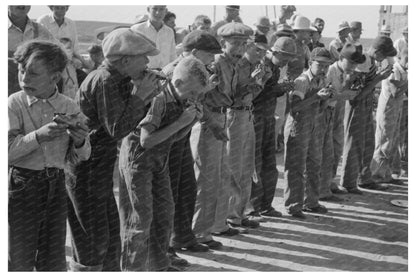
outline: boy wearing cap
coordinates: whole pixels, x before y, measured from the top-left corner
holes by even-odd
[[[286,37],[282,37],[277,39],[271,50],[266,55],[264,62],[265,66],[269,67],[272,72],[271,76],[267,81],[261,93],[253,101],[254,108],[253,112],[254,118],[255,140],[255,174],[253,178],[249,209],[247,211],[250,219],[261,221],[261,216],[272,217],[280,217],[282,214],[274,209],[272,205],[278,177],[278,172],[276,167],[275,148],[275,123],[274,112],[276,108],[276,103],[279,96],[284,95],[288,91],[287,82],[280,82],[281,78],[280,74],[282,68],[286,66],[288,62],[296,56],[296,46],[293,39]]]
[[[175,207],[174,223],[170,241],[170,253],[174,253],[174,249],[187,250],[193,252],[201,252],[208,251],[209,247],[198,242],[192,230],[192,220],[194,213],[197,190],[194,172],[192,155],[189,141],[190,131],[186,136],[173,144],[169,155],[169,170],[171,185]],[[163,72],[171,79],[174,70],[180,61],[187,57],[194,57],[200,60],[206,66],[210,64],[214,61],[214,55],[222,53],[221,46],[214,36],[205,31],[199,30],[195,30],[185,36],[183,43],[184,52],[173,62],[163,68]],[[209,109],[204,109],[204,115],[200,120],[209,126],[212,133],[220,139],[226,139],[226,135],[220,126],[211,120]]]
[[[233,104],[227,111],[227,116],[230,123],[228,130],[229,140],[227,146],[229,150],[229,161],[231,177],[231,196],[229,202],[228,216],[227,221],[231,226],[236,228],[245,227],[254,228],[259,227],[259,223],[248,218],[244,213],[247,205],[249,204],[252,186],[252,178],[255,168],[255,138],[252,109],[253,110],[252,102],[262,90],[265,82],[271,75],[271,69],[260,62],[262,61],[268,49],[267,39],[265,35],[256,35],[253,41],[249,41],[243,57],[239,62],[237,68],[237,87],[236,92],[233,97]]]
[[[172,144],[186,136],[195,122],[201,118],[202,110],[198,101],[209,86],[208,79],[208,74],[202,62],[193,57],[187,57],[180,61],[173,71],[172,81],[168,82],[165,87],[153,100],[150,108],[146,116],[129,135],[123,139],[120,151],[120,173],[125,183],[120,188],[120,210],[123,221],[121,234],[123,241],[122,270],[133,271],[165,271],[169,269],[170,259],[167,254],[174,215],[174,207],[168,169],[169,154]]]
[[[164,18],[167,12],[167,9],[165,5],[156,5],[147,7],[148,16],[149,18],[145,21],[131,26],[131,29],[136,32],[140,32],[141,33],[156,43],[156,47],[160,50],[160,54],[150,57],[149,58],[149,68],[162,68],[172,61],[176,59],[176,51],[175,36],[174,32],[171,28],[164,24]]]
[[[71,169],[72,176],[67,185],[68,194],[71,201],[69,206],[68,219],[72,234],[73,258],[70,263],[70,268],[74,271],[120,271],[120,226],[119,215],[113,193],[113,171],[117,153],[117,142],[135,128],[145,114],[145,105],[152,97],[157,82],[154,74],[144,74],[148,60],[147,56],[155,55],[159,53],[153,42],[144,36],[134,32],[127,28],[121,28],[111,32],[103,41],[103,51],[105,59],[102,66],[90,73],[81,85],[77,95],[81,110],[87,117],[87,124],[91,130],[90,135],[92,151],[90,159],[83,162]]]
[[[333,60],[335,61],[339,60],[339,54],[342,49],[343,45],[345,44],[347,40],[346,40],[351,30],[349,25],[347,21],[343,21],[339,24],[337,34],[338,32],[338,37],[331,41],[328,48],[331,54]]]
[[[313,213],[326,213],[327,209],[322,205],[319,204],[319,193],[322,152],[322,141],[323,137],[322,126],[322,109],[326,106],[326,101],[333,93],[334,89],[326,85],[326,76],[329,66],[332,61],[329,51],[324,48],[315,48],[311,54],[310,68],[306,72],[301,74],[295,81],[294,90],[290,92],[289,100],[290,104],[289,112],[285,127],[285,172],[287,184],[284,197],[285,201],[285,206],[289,214],[295,217],[301,218],[305,218],[302,210]]]
[[[310,26],[310,20],[303,16],[297,16],[294,21],[292,28],[294,32],[297,52],[297,57],[288,63],[287,75],[289,79],[294,80],[303,72],[305,68],[308,68],[308,63],[310,56],[310,52],[308,47],[306,43],[310,41],[311,31],[315,31],[316,29]]]
[[[28,41],[19,46],[15,52],[14,57],[19,67],[19,79],[22,90],[11,95],[8,99],[8,118],[9,122],[8,139],[9,175],[9,215],[8,219],[9,229],[9,246],[8,259],[9,271],[66,271],[65,243],[66,237],[66,223],[67,213],[64,168],[71,162],[75,163],[88,158],[91,150],[88,138],[88,130],[84,125],[82,116],[76,103],[69,98],[57,92],[56,86],[66,65],[67,59],[65,52],[56,44],[49,42]],[[56,113],[75,116],[78,122],[76,127],[71,127],[67,124],[54,122],[53,118]]]
[[[223,234],[233,235],[238,234],[238,230],[231,228],[226,224],[229,195],[229,182],[230,178],[228,164],[228,158],[226,146],[226,140],[218,140],[214,133],[210,132],[210,128],[205,122],[197,122],[192,130],[191,137],[191,147],[195,164],[194,166],[198,192],[196,201],[195,212],[193,219],[193,230],[199,242],[203,243],[214,249],[218,248],[222,246],[220,242],[213,240],[211,233],[215,232]],[[241,23],[232,22],[225,25],[218,30],[218,33],[221,37],[221,44],[224,53],[216,56],[215,61],[212,66],[212,70],[218,77],[218,85],[213,89],[206,93],[204,104],[211,112],[211,118],[219,124],[225,131],[227,127],[227,108],[231,106],[233,102],[233,97],[236,93],[237,87],[237,63],[243,56],[248,37],[253,34],[251,28]]]
[[[358,21],[352,21],[350,25],[351,32],[350,33],[347,38],[347,41],[353,43],[360,43],[360,40],[359,42],[362,32],[362,23]]]
[[[356,71],[360,72],[362,82],[360,92],[353,100],[347,101],[345,108],[345,115],[344,126],[345,134],[344,147],[342,157],[341,178],[340,183],[349,193],[362,194],[362,192],[357,186],[367,189],[384,190],[388,188],[384,185],[376,184],[371,177],[370,165],[374,151],[374,131],[373,116],[372,112],[373,108],[373,95],[375,86],[381,81],[386,78],[391,74],[392,68],[390,65],[381,70],[377,71],[376,61],[381,62],[387,58],[395,56],[397,52],[391,39],[385,36],[379,36],[373,42],[372,46],[366,54],[366,61],[357,67]]]
[[[394,156],[398,150],[400,133],[400,125],[403,107],[403,101],[407,93],[408,87],[408,51],[405,47],[398,55],[398,61],[394,63],[392,75],[382,81],[381,92],[378,102],[376,117],[376,131],[375,150],[371,164],[372,178],[376,183],[390,183],[401,184],[402,182],[398,179],[393,179],[392,174],[393,172],[392,167],[394,163]]]
[[[324,110],[323,121],[324,125],[323,129],[324,133],[323,147],[321,171],[321,180],[319,196],[321,201],[342,201],[342,199],[332,195],[333,191],[340,192],[338,187],[331,181],[334,179],[340,156],[342,151],[344,130],[343,131],[344,110],[346,100],[352,100],[358,94],[358,90],[351,89],[355,76],[354,71],[358,64],[362,64],[366,59],[362,52],[362,46],[347,42],[344,46],[340,53],[340,60],[335,62],[329,67],[326,82],[334,88],[335,94],[328,101],[328,105]]]

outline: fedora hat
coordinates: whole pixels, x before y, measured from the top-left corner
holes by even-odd
[[[338,31],[337,31],[338,33],[342,31],[347,29],[351,29],[347,21],[342,21],[338,26]]]
[[[303,30],[312,31],[316,31],[316,28],[312,27],[311,28],[311,23],[309,19],[307,17],[303,16],[298,16],[294,19],[292,29],[295,30]]]

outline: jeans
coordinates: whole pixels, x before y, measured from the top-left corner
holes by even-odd
[[[9,173],[9,195],[8,212],[9,234],[9,254],[8,263],[9,271],[67,271],[65,252],[66,229],[67,207],[66,203],[67,197],[65,190],[65,179],[63,170],[51,168],[40,171],[15,167],[11,167]]]

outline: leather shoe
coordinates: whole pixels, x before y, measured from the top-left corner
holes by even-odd
[[[331,190],[332,193],[337,194],[347,194],[348,192],[344,187],[340,186],[337,185],[336,187],[332,187]]]
[[[221,242],[213,240],[209,240],[211,241],[201,242],[201,243],[208,246],[210,250],[211,249],[216,250],[221,248],[224,245]]]
[[[329,195],[331,196],[327,196],[319,198],[320,201],[331,202],[340,202],[344,201],[344,199],[336,196],[334,195]]]
[[[297,218],[302,219],[306,219],[306,215],[301,211],[298,211],[291,213],[291,216]]]
[[[189,262],[186,260],[176,255],[176,253],[168,253],[168,256],[170,260],[172,266],[175,267],[185,267],[190,266]]]
[[[226,231],[218,232],[213,232],[212,234],[216,236],[234,236],[240,234],[240,231],[236,228],[229,227]]]
[[[322,205],[319,205],[315,207],[305,207],[302,209],[304,212],[315,213],[319,213],[323,214],[328,212],[326,211],[328,211],[326,207]]]
[[[388,189],[388,185],[386,184],[377,184],[373,182],[370,183],[362,184],[357,185],[360,187],[360,188],[372,190],[378,190],[383,191]]]
[[[270,209],[266,211],[264,211],[260,213],[262,216],[271,217],[282,217],[282,213],[278,211],[277,211],[273,208]]]
[[[355,187],[351,188],[347,188],[347,192],[353,194],[362,195],[363,193],[362,191]]]
[[[259,222],[251,220],[247,219],[249,218],[244,218],[243,220],[242,218],[241,225],[243,227],[254,228],[258,228],[260,226]]]
[[[264,218],[258,213],[251,213],[247,215],[247,218],[250,220],[258,222],[264,222],[268,221]]]
[[[209,251],[209,247],[208,246],[198,242],[194,244],[186,247],[175,248],[175,250],[183,251],[198,252],[207,252]]]

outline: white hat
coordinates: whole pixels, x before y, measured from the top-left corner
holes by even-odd
[[[316,31],[316,28],[311,27],[311,23],[309,19],[307,17],[303,16],[297,16],[294,20],[292,28],[294,30],[301,30]]]

